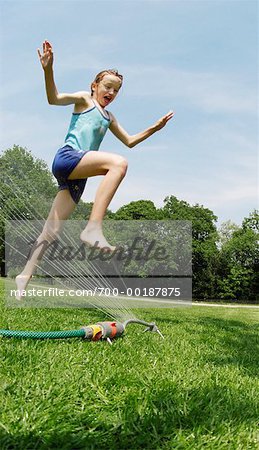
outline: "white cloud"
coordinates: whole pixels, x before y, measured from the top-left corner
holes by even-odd
[[[211,47],[212,40],[222,43],[222,37],[216,29],[209,30],[210,24],[214,24],[214,10],[208,2],[171,2],[174,9],[162,8],[166,1],[156,2],[158,10],[149,9],[153,19],[139,15],[147,10],[144,1],[137,18],[134,6],[129,2],[122,8],[104,0],[101,5],[107,8],[107,15],[96,16],[100,11],[99,2],[39,1],[5,2],[6,10],[3,23],[3,60],[9,60],[4,69],[5,84],[1,83],[2,103],[2,148],[11,147],[14,143],[28,147],[37,157],[46,159],[50,167],[56,149],[61,145],[67,128],[72,108],[64,110],[46,106],[43,76],[36,52],[37,47],[45,37],[53,41],[55,56],[55,74],[58,89],[86,89],[96,72],[105,67],[117,66],[125,76],[125,85],[119,102],[111,106],[117,118],[126,122],[126,129],[133,133],[141,130],[163,110],[172,104],[176,109],[175,123],[124,155],[130,159],[130,170],[111,204],[113,210],[124,204],[142,198],[151,199],[160,207],[166,195],[174,195],[191,203],[205,204],[221,217],[234,220],[243,216],[255,202],[256,182],[256,136],[259,132],[254,125],[257,113],[255,72],[256,62],[245,55],[255,51],[255,45],[247,27],[241,42],[226,42],[226,48]],[[230,22],[234,31],[243,20],[242,12],[233,6],[233,15],[223,26],[226,4],[222,6],[217,22],[227,33]],[[122,144],[107,136],[101,149],[125,154]],[[154,23],[158,15],[167,22],[169,12],[175,13],[176,8],[179,15],[172,14],[172,29],[165,30],[162,21],[158,23],[156,29],[148,29],[149,23]],[[84,197],[86,201],[93,200],[97,186],[101,179],[90,179]],[[206,7],[207,20],[197,23],[197,19]],[[202,38],[205,34],[210,40],[209,45],[203,45]],[[75,26],[70,23],[76,9],[77,21]],[[246,27],[254,26],[246,17]],[[235,54],[227,54],[232,47]],[[169,40],[157,39],[161,35]],[[96,17],[100,19],[97,27]]]
[[[222,72],[198,72],[190,71],[174,68],[161,67],[161,65],[138,65],[134,66],[123,66],[128,78],[127,96],[147,96],[164,97],[174,100],[178,98],[183,102],[196,107],[206,112],[213,113],[217,112],[224,113],[244,113],[257,114],[257,96],[256,89],[249,86],[246,81],[230,74],[223,75]]]
[[[94,55],[93,51],[84,50],[86,51],[81,51],[74,54],[70,54],[69,58],[66,56],[65,58],[65,51],[63,56],[61,52],[56,56],[57,63],[56,65],[59,72],[63,72],[66,76],[69,73],[80,70],[84,71],[91,70],[99,70],[103,65],[100,59]]]
[[[180,200],[184,200],[193,205],[197,203],[212,210],[219,218],[219,222],[231,219],[237,223],[241,223],[242,219],[250,213],[257,205],[256,191],[254,185],[245,180],[238,180],[242,183],[231,186],[225,186],[224,183],[220,184],[217,179],[211,180],[210,186],[207,182],[200,182],[194,179],[190,180],[182,180],[181,174],[177,174],[171,182],[167,179],[163,180],[157,180],[153,177],[137,177],[133,175],[125,179],[115,195],[110,207],[114,211],[125,204],[142,199],[148,200],[152,200],[157,207],[162,207],[164,198],[171,195],[175,196]],[[102,180],[94,179],[90,179],[83,197],[85,201],[93,201],[98,184]]]
[[[39,113],[32,113],[24,115],[22,113],[5,111],[0,114],[2,128],[1,139],[1,150],[10,148],[15,144],[25,147],[33,153],[37,157],[45,160],[50,167],[55,151],[61,146],[65,128],[63,122],[55,117],[55,123],[51,122],[51,112],[47,119],[42,117]]]

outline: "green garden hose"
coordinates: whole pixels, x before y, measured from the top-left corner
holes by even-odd
[[[100,340],[107,340],[110,344],[112,339],[122,336],[125,330],[126,326],[130,323],[136,323],[147,326],[145,331],[158,332],[161,337],[163,337],[155,324],[136,319],[130,319],[123,322],[99,322],[96,324],[85,326],[78,330],[56,331],[24,331],[0,329],[0,336],[5,337],[14,338],[31,339],[59,339],[79,337],[89,340],[95,341]]]
[[[4,337],[11,337],[27,339],[59,339],[79,337],[84,337],[85,335],[85,331],[83,330],[78,330],[56,331],[24,331],[6,330],[0,329],[0,334]]]

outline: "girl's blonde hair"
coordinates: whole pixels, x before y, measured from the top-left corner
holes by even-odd
[[[113,75],[117,77],[121,80],[121,85],[123,81],[123,76],[120,74],[119,74],[117,69],[107,69],[102,71],[97,74],[94,80],[91,84],[91,96],[93,95],[93,91],[92,87],[93,83],[97,83],[97,84],[102,80],[104,76],[108,74]]]

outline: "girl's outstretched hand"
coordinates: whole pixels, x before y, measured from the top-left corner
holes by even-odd
[[[166,115],[161,118],[155,123],[155,127],[156,131],[157,131],[163,128],[170,119],[174,116],[174,112],[173,111],[169,111]]]
[[[45,40],[43,43],[43,54],[41,54],[39,49],[37,50],[43,70],[52,67],[53,63],[53,53],[51,44],[47,41]]]

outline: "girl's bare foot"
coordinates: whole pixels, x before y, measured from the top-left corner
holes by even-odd
[[[102,228],[101,227],[94,224],[89,223],[85,229],[81,232],[80,238],[82,241],[90,246],[105,250],[112,252],[116,249],[116,247],[109,244],[105,238],[102,232]]]
[[[26,288],[29,282],[31,277],[27,275],[23,275],[19,274],[15,279],[16,284],[17,288],[16,293],[16,298],[17,300],[21,300],[25,293]]]

